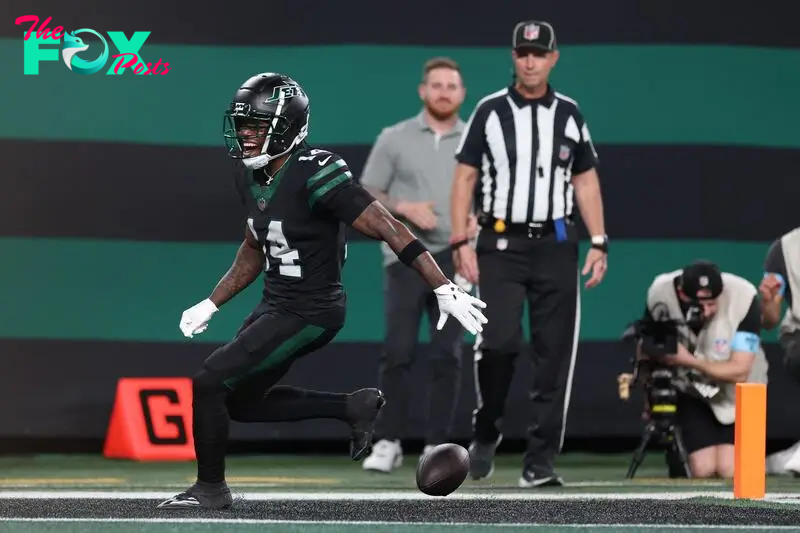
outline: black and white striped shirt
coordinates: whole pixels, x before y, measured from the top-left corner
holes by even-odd
[[[575,101],[549,88],[547,94],[539,99],[525,99],[512,85],[485,97],[478,103],[469,120],[457,149],[456,158],[459,162],[475,167],[481,172],[480,182],[476,187],[476,207],[489,216],[510,223],[543,222],[571,216],[574,208],[574,197],[571,177],[596,167],[598,159],[585,121]]]

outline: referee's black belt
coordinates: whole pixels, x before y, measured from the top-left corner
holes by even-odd
[[[533,238],[544,238],[555,233],[559,241],[566,240],[566,227],[574,223],[571,217],[564,218],[539,222],[515,223],[510,223],[497,218],[484,215],[479,218],[479,224],[485,231],[490,232],[498,236],[506,235],[511,236]]]

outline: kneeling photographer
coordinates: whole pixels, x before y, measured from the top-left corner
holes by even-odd
[[[640,331],[637,353],[637,363],[647,360],[654,366],[672,369],[677,409],[674,419],[682,437],[692,477],[734,477],[734,459],[735,383],[740,382],[767,383],[767,362],[760,342],[761,312],[757,288],[745,279],[730,273],[722,273],[714,263],[697,261],[680,270],[658,275],[649,287],[645,316],[639,321]]]

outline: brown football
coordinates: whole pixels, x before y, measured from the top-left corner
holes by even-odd
[[[445,443],[435,447],[421,457],[417,466],[416,477],[417,486],[421,492],[433,496],[446,496],[458,489],[465,480],[468,474],[470,461],[468,452],[464,447],[451,443]]]

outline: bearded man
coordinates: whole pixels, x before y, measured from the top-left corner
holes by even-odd
[[[450,58],[438,57],[426,61],[418,89],[423,108],[417,115],[385,128],[379,134],[366,163],[360,183],[409,227],[432,254],[446,275],[456,275],[448,239],[451,233],[450,192],[456,161],[454,156],[465,125],[458,115],[466,93],[458,64]],[[383,253],[386,336],[379,369],[380,386],[386,398],[386,404],[377,422],[373,452],[363,462],[363,469],[388,473],[402,464],[403,456],[401,441],[409,435],[409,410],[411,397],[425,392],[419,384],[409,382],[423,310],[427,310],[431,338],[428,351],[431,373],[428,417],[424,435],[426,448],[448,442],[460,389],[463,327],[451,322],[440,331],[436,330],[435,300],[426,286],[407,272],[388,247],[382,246]],[[474,237],[477,227],[475,218],[469,214],[467,223]]]

